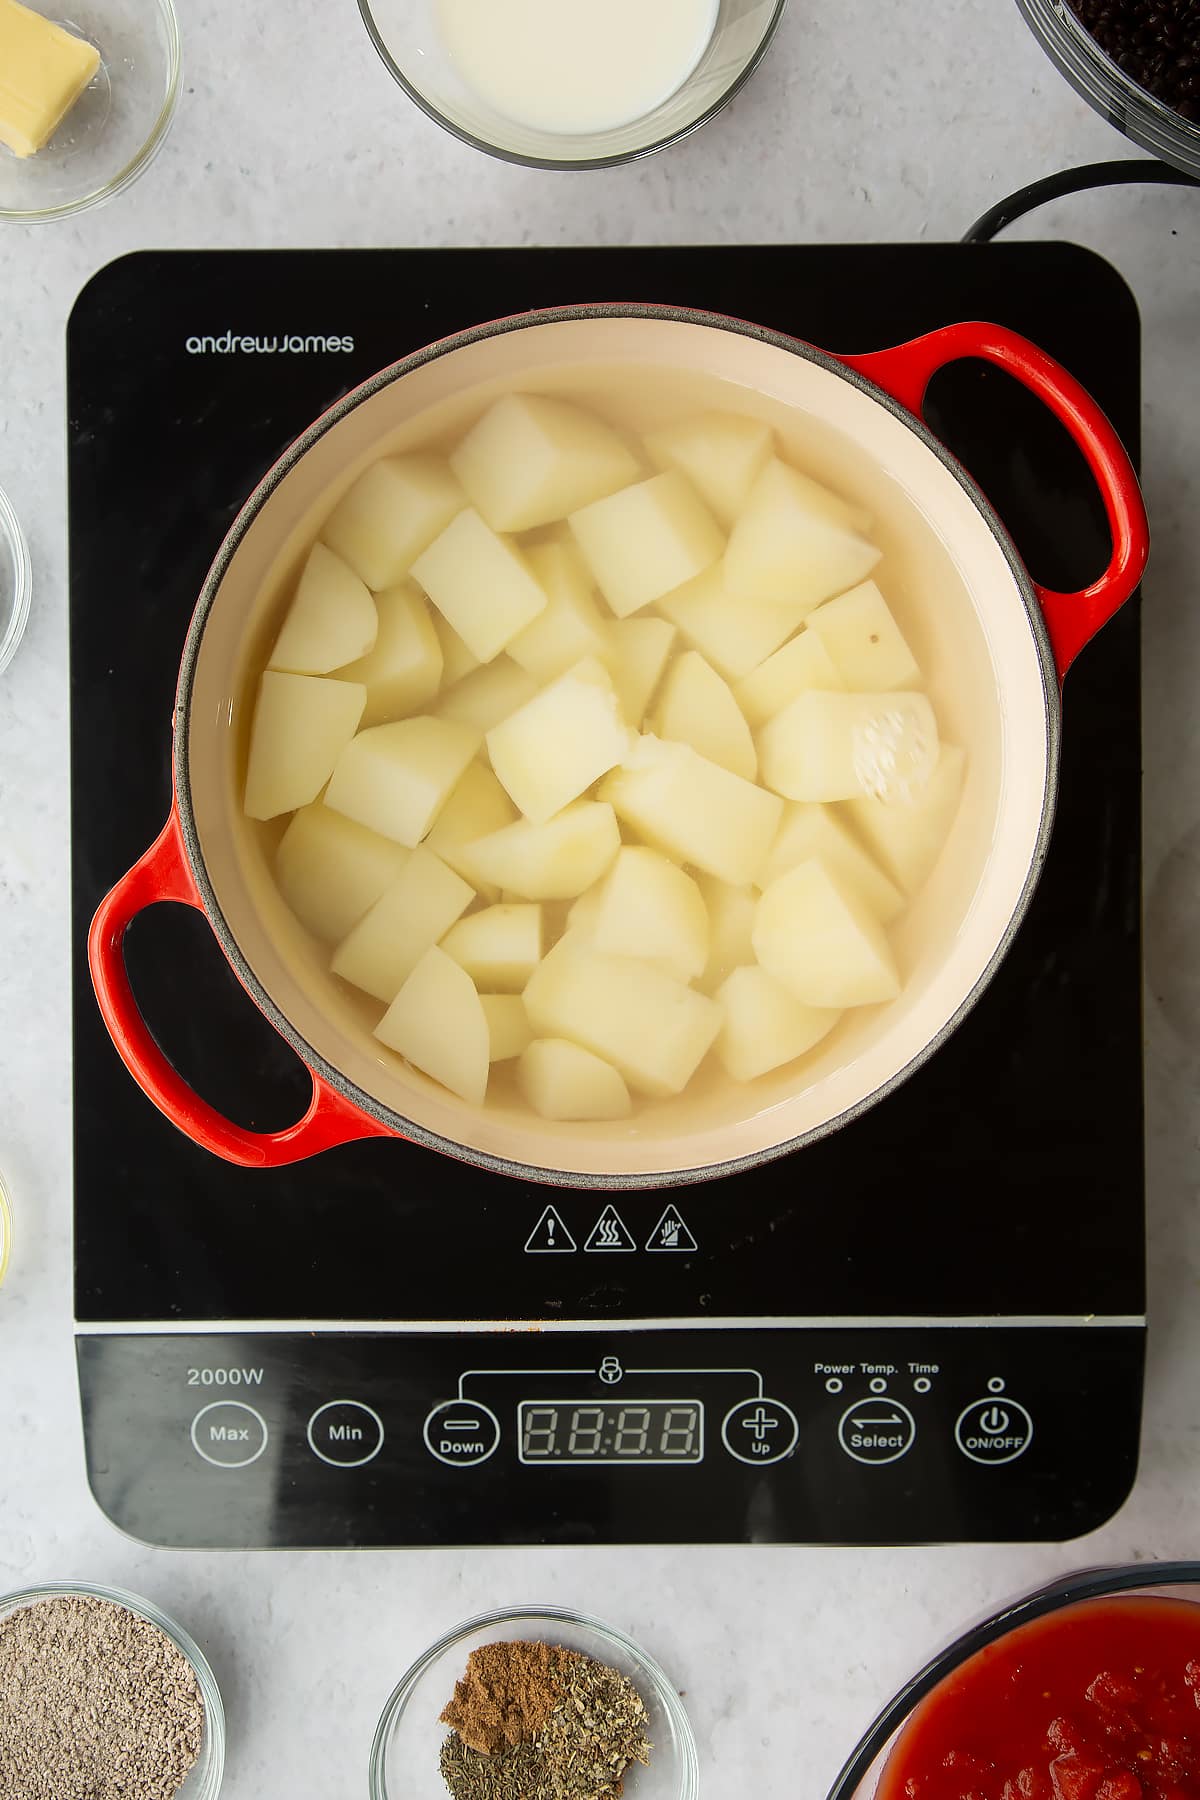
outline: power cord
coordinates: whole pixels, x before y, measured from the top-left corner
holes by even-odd
[[[1085,165],[1062,171],[1029,184],[1002,200],[980,216],[963,235],[962,243],[986,243],[1021,216],[1050,201],[1090,189],[1132,183],[1200,187],[1200,181],[1176,168],[1156,160],[1120,159]]]

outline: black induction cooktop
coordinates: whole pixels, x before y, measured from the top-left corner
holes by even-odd
[[[76,1318],[89,1476],[99,1504],[123,1528],[154,1543],[207,1545],[689,1541],[904,1541],[1067,1537],[1101,1524],[1127,1495],[1137,1465],[1144,1313],[1140,869],[1139,617],[1132,603],[1081,656],[1066,682],[1060,812],[1043,881],[1002,970],[960,1030],[897,1093],[836,1134],[762,1170],[665,1194],[591,1195],[501,1179],[397,1141],[366,1141],[274,1173],[233,1169],[191,1145],[144,1098],[114,1053],[94,1003],[83,947],[94,906],[155,836],[168,810],[173,684],[193,602],[222,535],[258,477],[318,411],[407,350],[484,318],[578,300],[660,300],[736,314],[845,352],[883,347],[960,317],[991,317],[1038,340],[1095,393],[1137,456],[1140,333],[1134,300],[1110,266],[1071,245],[143,253],[105,268],[79,296],[68,330],[73,881]],[[995,502],[1038,581],[1079,587],[1107,561],[1105,516],[1078,454],[1058,424],[1006,375],[966,362],[936,377],[927,416]],[[202,919],[183,906],[144,913],[126,940],[132,985],[164,1050],[205,1096],[247,1127],[278,1128],[304,1110],[308,1079],[235,982]]]

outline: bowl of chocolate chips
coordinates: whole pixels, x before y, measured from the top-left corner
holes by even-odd
[[[429,1648],[398,1683],[384,1710],[371,1751],[370,1792],[376,1800],[542,1800],[692,1800],[699,1793],[696,1744],[677,1690],[654,1660],[620,1630],[567,1608],[525,1606],[483,1615],[460,1624]]]
[[[1200,177],[1200,0],[1017,0],[1018,6],[1043,48],[1078,92],[1134,142],[1188,174]]]

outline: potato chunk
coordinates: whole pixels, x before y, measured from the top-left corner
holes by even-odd
[[[530,567],[549,598],[545,611],[508,643],[508,655],[540,682],[549,681],[587,656],[605,659],[608,653],[607,623],[593,597],[593,584],[573,543],[548,542],[531,546],[525,551]]]
[[[757,776],[757,756],[750,730],[728,685],[696,651],[687,651],[675,661],[667,675],[655,714],[654,731],[662,738],[690,744],[700,755],[751,782]]]
[[[507,1061],[520,1056],[531,1041],[531,1032],[521,996],[509,994],[480,994],[480,1000],[488,1024],[489,1036],[489,1052],[491,1062]]]
[[[535,679],[503,652],[491,662],[475,669],[445,693],[437,708],[438,716],[468,724],[481,733],[486,733],[529,701],[537,691]]]
[[[393,721],[420,708],[437,693],[442,678],[443,654],[424,598],[414,584],[406,581],[375,596],[378,631],[372,650],[340,671],[343,679],[361,682],[368,691],[362,722],[364,726]]]
[[[830,807],[817,803],[788,803],[780,829],[760,876],[760,883],[764,888],[800,863],[816,856],[865,902],[881,923],[887,926],[905,906],[905,896],[874,861],[843,820]]]
[[[909,895],[915,893],[931,873],[958,811],[965,763],[962,749],[943,743],[934,771],[923,788],[916,791],[909,802],[898,800],[891,803],[869,796],[846,803],[845,812],[878,860]]]
[[[275,859],[275,876],[285,901],[310,932],[327,943],[339,943],[377,899],[397,879],[410,853],[403,847],[316,802],[297,811],[279,843]]]
[[[519,532],[554,522],[636,480],[639,470],[635,457],[614,431],[595,416],[566,401],[549,396],[513,394],[496,401],[469,432],[449,459],[452,468],[473,504],[494,531]]]
[[[343,558],[370,589],[377,591],[395,586],[408,572],[414,560],[466,504],[466,497],[445,462],[439,457],[418,453],[381,459],[363,472],[335,507],[320,533],[323,541]]]
[[[296,673],[320,675],[342,667],[365,655],[375,642],[378,625],[376,606],[367,587],[339,556],[318,542],[311,549],[269,660],[268,667]],[[362,680],[359,673],[346,670],[346,679]]]
[[[792,634],[808,610],[802,603],[790,608],[778,605],[766,606],[736,598],[729,590],[722,564],[718,564],[662,599],[659,610],[678,627],[683,637],[727,679],[735,679],[756,668]]]
[[[626,723],[635,729],[641,727],[647,708],[665,669],[676,635],[676,627],[665,619],[647,616],[613,621],[610,627],[608,662]]]
[[[325,798],[326,805],[411,848],[420,843],[479,747],[479,734],[466,725],[426,716],[421,716],[367,729],[346,745],[338,758]]]
[[[442,941],[442,948],[469,973],[479,988],[491,991],[520,993],[542,956],[542,912],[539,903],[497,904],[458,920]]]
[[[251,732],[243,809],[249,817],[264,820],[314,802],[355,732],[367,695],[361,684],[267,670],[261,677]]]
[[[805,1005],[761,966],[735,968],[718,989],[715,997],[723,1009],[723,1022],[715,1044],[715,1053],[730,1078],[747,1082],[803,1054],[828,1034],[842,1015],[839,1010]]]
[[[628,746],[629,733],[608,673],[598,662],[588,659],[558,678],[486,735],[487,750],[496,776],[524,815],[536,824],[543,824],[584,792],[621,760]]]
[[[570,515],[570,527],[605,599],[617,617],[624,617],[677,588],[717,561],[724,547],[724,535],[686,478],[674,470],[628,487]]]
[[[938,757],[937,722],[926,696],[918,693],[855,694],[810,690],[801,694],[762,728],[758,741],[762,779],[767,786],[790,799],[809,801],[844,801],[867,794],[890,796],[915,795],[929,778]]]
[[[517,814],[491,770],[478,760],[469,763],[437,817],[423,843],[458,873],[467,876],[463,852],[467,846],[513,822]],[[486,899],[495,899],[499,889],[488,883],[474,882],[477,889]]]
[[[744,415],[711,411],[649,433],[644,441],[651,459],[660,470],[676,468],[686,475],[720,523],[728,530],[742,509],[754,482],[773,453],[773,434],[768,426]]]
[[[464,970],[436,946],[425,953],[375,1029],[375,1036],[422,1071],[473,1105],[482,1105],[486,1095],[490,1058],[489,1023],[474,985]]]
[[[435,606],[480,662],[489,662],[546,607],[547,597],[524,556],[511,540],[494,533],[475,509],[461,511],[414,562],[412,572]]]
[[[569,936],[560,941],[536,969],[524,993],[527,1014],[536,1036],[567,1037],[613,1065],[633,1089],[656,1098],[681,1092],[712,1043],[721,1024],[721,1008],[654,965],[638,959],[605,955],[579,945]]]
[[[862,899],[818,858],[808,859],[769,885],[759,901],[752,937],[759,963],[807,1007],[844,1008],[882,1002],[896,997],[901,985],[893,955],[883,928]]]
[[[587,922],[593,944],[600,952],[642,958],[667,967],[685,983],[702,971],[707,963],[709,946],[709,918],[698,886],[685,872],[655,850],[634,846],[623,846],[599,891],[594,913],[581,910],[571,921],[577,928]]]
[[[463,847],[462,865],[473,884],[487,883],[528,900],[572,899],[596,882],[606,871],[620,848],[620,836],[612,806],[594,801],[577,801],[541,826],[523,819]]]
[[[667,742],[648,735],[637,738],[623,766],[604,778],[597,797],[611,803],[618,816],[651,844],[676,858],[736,885],[755,879],[778,829],[783,807],[778,798],[698,755],[690,746]]]
[[[331,966],[335,974],[385,1003],[390,1003],[426,951],[439,941],[474,899],[474,890],[423,845],[411,853],[398,877],[343,940],[333,956]]]
[[[517,1072],[518,1085],[527,1102],[541,1117],[557,1120],[606,1120],[627,1117],[633,1108],[627,1086],[617,1070],[594,1054],[562,1038],[533,1039],[521,1056]]]
[[[820,639],[848,689],[856,691],[882,691],[908,689],[921,684],[921,671],[880,590],[873,581],[867,581],[819,607],[808,618],[808,630]]]
[[[473,653],[440,613],[435,608],[431,614],[431,621],[442,650],[443,660],[442,683],[447,688],[455,684],[480,666],[480,660]]]
[[[756,728],[781,711],[801,693],[811,689],[836,690],[844,688],[845,684],[820,638],[806,628],[734,685],[734,695],[748,723]]]
[[[863,526],[861,514],[817,483],[776,459],[761,472],[731,533],[725,559],[725,576],[730,591],[736,598],[768,605],[802,606],[807,610],[862,581],[879,562],[882,552],[859,535]]]
[[[733,886],[710,875],[701,874],[696,879],[708,913],[709,925],[709,958],[698,984],[704,992],[711,993],[734,968],[755,962],[752,934],[759,894],[752,885]]]

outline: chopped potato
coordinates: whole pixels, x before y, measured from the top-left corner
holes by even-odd
[[[442,651],[443,659],[442,683],[447,688],[455,684],[481,665],[479,660],[439,611],[432,609],[431,620]]]
[[[757,755],[749,728],[728,685],[696,651],[687,651],[675,660],[664,681],[653,724],[657,736],[691,745],[698,753],[750,782],[757,776]]]
[[[480,1000],[488,1024],[490,1062],[500,1062],[519,1057],[531,1041],[531,1033],[522,996],[510,994],[480,994]]]
[[[604,778],[597,797],[610,803],[619,817],[656,848],[736,885],[755,879],[778,829],[783,805],[778,798],[698,755],[690,746],[666,742],[648,734],[636,740],[623,766]]]
[[[369,653],[340,670],[342,678],[362,682],[368,693],[362,721],[364,726],[393,721],[420,708],[437,693],[443,674],[443,654],[425,599],[414,584],[406,581],[375,596],[379,632]]]
[[[423,842],[459,874],[467,875],[463,853],[467,846],[513,822],[517,813],[491,770],[483,762],[473,761],[467,765]],[[476,881],[474,885],[483,897],[494,901],[499,890],[488,882]]]
[[[733,969],[756,961],[751,935],[759,897],[759,891],[751,885],[733,886],[711,875],[699,874],[696,880],[707,910],[709,923],[709,959],[698,983],[703,991],[711,993]]]
[[[481,733],[486,733],[532,699],[539,690],[534,678],[503,652],[491,662],[478,667],[445,692],[436,709],[439,716],[470,725]]]
[[[801,693],[811,689],[838,690],[846,686],[819,636],[806,628],[734,685],[734,695],[748,723],[756,728],[780,712]]]
[[[470,499],[494,531],[519,532],[556,521],[638,479],[638,461],[616,433],[596,417],[566,401],[549,396],[513,394],[496,402],[467,434],[450,458],[451,466]]]
[[[417,845],[427,832],[479,747],[479,733],[466,725],[426,716],[421,716],[370,728],[348,742],[338,758],[325,798],[326,805],[409,847]]]
[[[651,615],[613,621],[610,626],[608,662],[626,723],[635,729],[639,727],[667,664],[676,634],[676,627],[666,620]]]
[[[674,470],[629,487],[571,514],[569,522],[584,557],[612,611],[621,619],[680,586],[717,561],[724,548],[724,535],[686,478]]]
[[[718,989],[715,997],[723,1009],[722,1025],[714,1047],[718,1059],[731,1078],[745,1082],[797,1058],[827,1035],[842,1015],[840,1009],[806,1006],[761,966],[736,967]]]
[[[745,504],[755,480],[773,454],[773,436],[769,426],[741,414],[709,412],[647,434],[646,449],[658,469],[678,469],[690,480],[725,530],[730,529]]]
[[[475,509],[461,511],[414,563],[411,571],[434,605],[479,661],[488,663],[547,606],[547,597],[523,554],[512,541],[493,532]]]
[[[536,824],[543,824],[579,796],[619,762],[627,750],[629,733],[608,673],[595,659],[586,659],[548,685],[486,735],[487,751],[497,778],[524,815]]]
[[[418,453],[384,458],[365,469],[336,506],[321,531],[322,540],[343,558],[370,589],[377,591],[395,586],[408,572],[414,560],[466,504],[466,498],[445,462],[439,457]]]
[[[520,993],[542,956],[542,911],[538,903],[523,902],[495,905],[461,918],[443,938],[442,948],[469,973],[479,987],[490,991]]]
[[[812,689],[801,694],[761,729],[758,741],[762,779],[767,786],[789,799],[808,801],[846,801],[867,794],[898,796],[917,793],[932,771],[938,756],[937,721],[927,698],[921,693],[853,694]]]
[[[803,619],[807,608],[800,603],[790,608],[778,605],[767,606],[737,598],[729,590],[723,564],[718,564],[662,599],[659,610],[678,627],[683,637],[727,679],[736,679],[755,669],[790,636]]]
[[[815,856],[862,898],[882,924],[887,925],[900,913],[906,903],[904,894],[878,866],[834,808],[817,803],[793,802],[787,804],[780,829],[758,880],[763,888],[798,864]]]
[[[422,845],[409,855],[398,877],[353,928],[335,951],[331,965],[333,972],[360,989],[389,1004],[426,951],[440,940],[475,898],[473,889]]]
[[[857,691],[883,691],[908,689],[920,685],[922,677],[916,661],[875,581],[867,581],[819,607],[808,618],[808,630],[819,637],[847,688]]]
[[[462,848],[462,865],[473,884],[488,883],[529,900],[573,899],[603,876],[620,848],[620,835],[611,805],[581,799],[542,825],[521,819]]]
[[[712,1043],[721,1023],[720,1007],[654,965],[638,959],[605,955],[579,944],[568,933],[540,963],[524,993],[526,1011],[536,1036],[565,1037],[611,1063],[637,1092],[659,1097],[681,1092]]]
[[[587,656],[606,660],[609,653],[608,624],[593,597],[593,585],[574,543],[548,542],[527,547],[527,562],[549,598],[544,612],[509,641],[507,653],[539,682],[549,681]]]
[[[337,944],[399,875],[409,854],[407,849],[317,802],[297,810],[280,841],[274,861],[276,879],[285,900],[306,928],[325,942]]]
[[[759,901],[752,937],[759,963],[808,1007],[847,1008],[892,1000],[900,991],[900,978],[884,929],[864,901],[818,858],[810,858],[770,884]]]
[[[316,675],[342,669],[371,650],[378,630],[376,606],[369,589],[339,556],[318,542],[311,549],[267,665],[272,669]],[[344,669],[345,679],[363,680],[356,670]]]
[[[633,1107],[625,1082],[614,1067],[589,1051],[563,1038],[545,1038],[532,1041],[521,1055],[517,1072],[518,1085],[526,1100],[541,1117],[557,1120],[606,1120],[627,1117]]]
[[[572,914],[571,923],[578,930],[585,926],[596,949],[605,953],[642,958],[668,968],[681,980],[688,981],[705,969],[709,950],[709,921],[703,899],[695,881],[660,852],[644,847],[622,846],[600,889],[594,910],[580,908]]]
[[[878,860],[908,894],[913,894],[930,875],[958,811],[965,761],[961,748],[943,743],[935,768],[923,789],[917,790],[908,802],[899,800],[889,803],[874,797],[865,797],[846,803],[845,812]]]
[[[356,731],[367,694],[361,684],[266,670],[261,677],[251,732],[243,808],[248,816],[263,821],[314,802]]]
[[[463,969],[436,946],[424,954],[375,1029],[375,1036],[426,1074],[434,1078],[469,1103],[482,1106],[486,1093],[490,1060],[490,1039],[487,1017],[473,982]]]
[[[734,598],[766,604],[809,609],[862,581],[880,560],[881,551],[862,537],[862,516],[822,486],[776,459],[761,472],[731,533],[725,559],[725,580]]]

